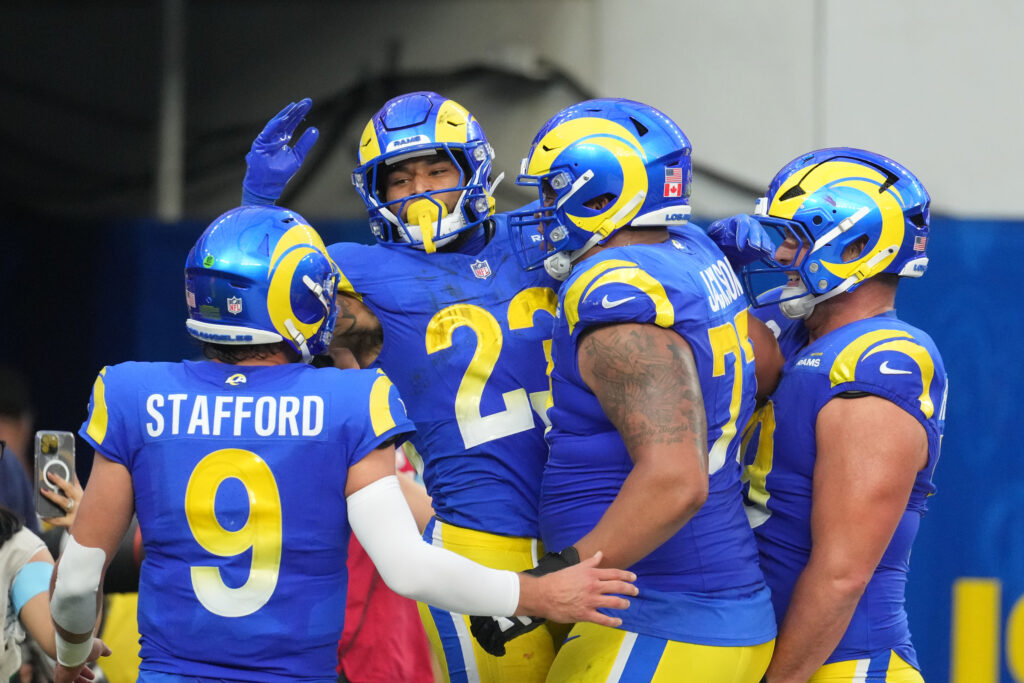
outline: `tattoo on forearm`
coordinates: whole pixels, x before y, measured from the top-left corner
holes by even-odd
[[[360,366],[365,368],[376,359],[380,352],[383,342],[383,329],[378,319],[360,302],[348,296],[341,295],[337,296],[338,311],[331,347],[349,349],[355,357]]]
[[[585,379],[597,396],[608,418],[616,426],[628,449],[646,445],[684,442],[693,445],[701,455],[701,465],[706,473],[707,428],[702,393],[694,360],[688,345],[676,334],[665,334],[662,329],[639,325],[616,325],[596,330],[582,338],[579,347],[579,363]]]

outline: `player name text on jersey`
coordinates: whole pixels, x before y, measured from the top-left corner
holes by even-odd
[[[708,293],[708,301],[712,311],[716,312],[726,307],[732,302],[743,295],[742,286],[731,267],[720,259],[712,265],[699,272]]]
[[[146,432],[151,437],[189,435],[217,436],[226,435],[240,436],[254,434],[261,437],[279,436],[284,437],[317,437],[324,428],[324,402],[322,396],[265,396],[225,395],[213,396],[175,393],[171,394],[150,394],[146,400],[146,411],[151,419],[146,422]]]

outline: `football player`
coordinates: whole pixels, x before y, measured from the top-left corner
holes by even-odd
[[[557,283],[542,270],[523,272],[509,248],[507,216],[494,213],[492,166],[494,153],[478,121],[460,104],[433,92],[416,92],[390,99],[367,123],[359,142],[359,165],[351,178],[365,203],[376,244],[338,243],[327,248],[341,270],[334,347],[352,350],[361,365],[382,367],[400,390],[415,428],[409,451],[421,471],[436,514],[424,534],[431,542],[494,568],[524,570],[535,566],[541,555],[537,514],[541,473],[548,450],[543,435],[548,389],[547,369]],[[449,680],[543,682],[554,653],[555,637],[542,627],[511,643],[507,657],[491,657],[473,641],[465,616],[421,604],[421,612],[433,650]],[[311,128],[289,144],[311,102],[292,104],[268,123],[250,150],[243,194],[247,202],[274,202],[317,136]]]
[[[922,682],[903,604],[911,547],[930,494],[944,426],[947,383],[942,358],[928,334],[898,319],[893,306],[900,277],[922,277],[928,265],[929,195],[916,177],[903,166],[879,154],[852,148],[831,148],[802,155],[777,172],[756,214],[729,218],[718,227],[725,232],[746,233],[735,242],[771,243],[756,235],[760,228],[779,245],[772,257],[747,249],[758,260],[744,268],[749,291],[754,278],[774,277],[783,285],[757,298],[754,313],[775,327],[786,361],[779,383],[767,404],[756,413],[744,436],[748,509],[781,631],[767,676],[768,682],[881,680]]]
[[[545,546],[565,557],[585,556],[598,546],[607,552],[607,561],[634,568],[641,591],[617,628],[576,624],[552,665],[549,680],[603,681],[608,680],[757,682],[767,668],[776,632],[768,590],[758,567],[755,543],[742,509],[737,431],[753,412],[755,399],[754,361],[743,289],[721,251],[700,230],[688,225],[691,165],[689,140],[674,122],[651,106],[623,99],[600,99],[573,105],[553,117],[536,135],[518,183],[535,186],[544,208],[516,213],[519,251],[527,268],[541,268],[566,282],[561,286],[554,330],[550,454],[544,473],[541,500],[541,531]],[[476,631],[485,639],[499,634],[483,626]],[[532,246],[537,235],[543,244],[539,254]]]
[[[51,608],[58,635],[58,681],[74,681],[91,650],[103,573],[135,511],[146,551],[139,586],[140,680],[335,681],[336,646],[343,626],[346,588],[346,551],[351,527],[392,590],[453,611],[544,612],[555,619],[594,618],[603,623],[618,621],[595,610],[626,601],[608,593],[633,594],[629,573],[596,568],[600,555],[567,570],[538,578],[484,567],[422,541],[396,480],[394,446],[414,429],[390,380],[381,370],[314,368],[306,363],[329,346],[336,314],[335,293],[339,274],[318,234],[298,215],[282,208],[249,206],[229,211],[212,223],[195,244],[184,265],[189,332],[202,342],[207,362],[125,363],[105,368],[94,383],[89,416],[79,434],[97,449],[91,478],[66,547],[55,571]]]

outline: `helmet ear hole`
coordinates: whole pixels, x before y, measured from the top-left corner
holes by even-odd
[[[590,209],[598,211],[604,208],[615,201],[618,197],[612,193],[604,193],[582,203],[584,206]]]
[[[849,263],[860,257],[863,253],[869,239],[867,235],[862,235],[845,247],[842,254],[842,261],[845,263]]]

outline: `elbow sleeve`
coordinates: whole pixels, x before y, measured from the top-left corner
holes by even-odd
[[[57,574],[51,599],[51,615],[56,624],[70,633],[92,633],[97,616],[97,598],[100,582],[106,559],[106,553],[101,549],[82,546],[70,535],[56,570]]]

